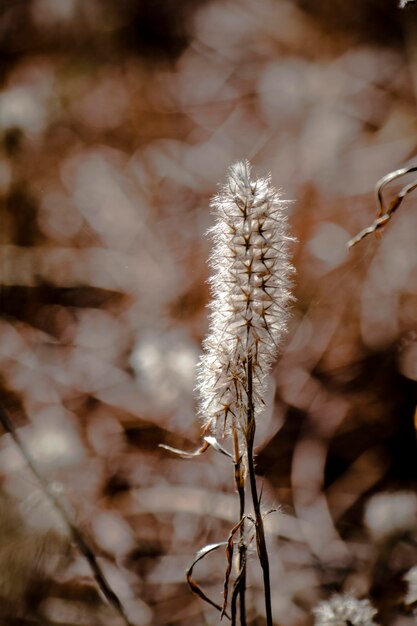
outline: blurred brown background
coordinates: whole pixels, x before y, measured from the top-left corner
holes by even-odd
[[[403,574],[415,561],[415,543],[403,518],[399,540],[378,536],[378,524],[395,524],[395,511],[415,520],[417,365],[417,216],[415,196],[407,199],[380,238],[369,237],[347,254],[346,241],[375,218],[374,184],[383,174],[414,161],[417,147],[417,9],[414,3],[401,11],[393,0],[255,0],[164,0],[3,0],[0,7],[0,238],[0,395],[37,463],[54,488],[64,496],[136,626],[217,624],[216,611],[193,596],[184,582],[184,571],[203,544],[225,539],[238,514],[231,466],[214,451],[189,462],[158,448],[159,443],[193,450],[200,442],[193,395],[195,365],[207,327],[207,229],[211,223],[209,202],[233,161],[249,158],[257,175],[270,174],[290,201],[289,217],[295,237],[296,299],[288,339],[272,377],[268,410],[259,422],[257,469],[263,481],[265,507],[282,506],[282,512],[269,517],[274,617],[283,626],[311,623],[311,608],[329,593],[349,589],[360,596],[369,594],[380,611],[379,623],[411,624],[411,617],[400,604]],[[27,471],[8,434],[0,440],[0,612],[3,624],[118,625],[121,619],[98,596],[87,565],[65,538],[64,528]],[[220,599],[225,562],[222,554],[207,556],[194,573],[214,599]],[[250,624],[262,624],[263,600],[255,555],[250,564]],[[364,525],[364,512],[374,494],[381,494],[372,517]]]

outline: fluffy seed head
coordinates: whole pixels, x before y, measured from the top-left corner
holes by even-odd
[[[373,618],[377,612],[376,610],[367,599],[359,600],[350,594],[347,593],[343,594],[335,594],[327,601],[321,602],[313,611],[315,619],[315,626],[375,626]]]
[[[238,162],[230,168],[227,182],[211,203],[216,222],[209,232],[214,242],[213,250],[209,262],[213,272],[210,279],[212,294],[209,334],[203,345],[204,353],[199,363],[197,387],[200,395],[200,416],[213,432],[224,435],[233,425],[240,434],[244,431],[248,402],[247,373],[249,363],[253,376],[253,400],[255,415],[262,407],[266,377],[286,329],[291,285],[290,277],[293,270],[289,260],[289,238],[285,211],[287,203],[283,201],[278,191],[272,187],[270,178],[252,180],[249,162]]]

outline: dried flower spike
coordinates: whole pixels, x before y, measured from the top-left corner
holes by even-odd
[[[292,267],[289,260],[289,238],[285,211],[287,204],[272,186],[270,178],[251,180],[249,162],[238,162],[230,168],[227,182],[211,203],[217,221],[210,231],[215,246],[209,261],[213,274],[210,280],[213,298],[211,303],[210,332],[204,343],[204,352],[198,369],[198,389],[200,396],[200,417],[212,432],[223,434],[232,430],[244,433],[248,403],[247,372],[250,362],[253,376],[253,402],[255,414],[262,408],[266,377],[286,329],[290,296]]]
[[[375,626],[373,618],[377,612],[376,610],[367,599],[359,600],[350,594],[347,593],[343,594],[335,594],[327,601],[321,602],[313,611],[315,618],[315,626]]]

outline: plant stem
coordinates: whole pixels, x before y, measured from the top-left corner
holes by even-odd
[[[239,571],[243,570],[239,587],[239,596],[240,620],[241,626],[247,626],[246,615],[246,546],[244,537],[245,527],[245,523],[243,520],[240,528],[240,537],[238,546],[239,554]],[[242,470],[242,458],[240,453],[237,430],[234,427],[233,431],[234,453],[234,465],[235,483],[239,498],[239,511],[240,520],[242,520],[245,514],[245,481],[244,474]]]
[[[3,406],[0,405],[0,421],[5,431],[9,433],[20,452],[28,467],[36,479],[47,498],[62,518],[74,542],[89,564],[97,584],[99,588],[111,606],[121,615],[125,622],[126,626],[132,626],[116,593],[114,592],[98,562],[94,552],[89,546],[80,530],[72,521],[65,507],[50,489],[46,480],[40,472],[16,431],[13,423]]]
[[[247,366],[247,384],[248,404],[247,413],[246,436],[249,478],[253,505],[255,516],[255,523],[257,550],[259,559],[263,573],[264,591],[265,599],[266,621],[267,626],[273,626],[271,602],[270,576],[268,552],[267,551],[264,527],[256,481],[254,458],[254,442],[256,427],[254,412],[253,397],[253,371],[252,358],[249,356]]]

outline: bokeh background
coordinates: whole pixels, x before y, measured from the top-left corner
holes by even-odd
[[[3,0],[0,9],[0,375],[1,399],[40,470],[67,505],[136,626],[204,626],[218,623],[218,613],[189,592],[183,575],[199,547],[226,539],[239,510],[229,461],[213,450],[194,460],[183,460],[158,447],[160,443],[191,450],[199,445],[200,427],[195,418],[194,369],[207,328],[209,242],[204,234],[212,222],[208,203],[231,163],[248,158],[259,176],[270,174],[290,202],[288,212],[294,236],[295,300],[288,338],[271,377],[268,407],[257,429],[257,465],[266,508],[281,507],[268,521],[275,621],[282,626],[311,624],[311,608],[332,593],[349,590],[359,597],[369,596],[379,610],[378,623],[413,624],[412,612],[402,602],[405,571],[416,563],[416,506],[417,302],[417,200],[410,195],[380,237],[369,237],[347,254],[346,241],[375,218],[373,186],[387,172],[415,162],[417,146],[417,9],[415,3],[400,11],[393,0],[182,0]],[[0,436],[0,612],[3,625],[119,626],[120,619],[98,594],[89,569],[67,537],[60,518],[49,505],[7,433]],[[225,561],[221,553],[210,555],[195,568],[195,578],[219,602]],[[254,554],[250,564],[249,622],[264,624],[261,578]],[[389,199],[400,187],[393,184],[386,192]]]

